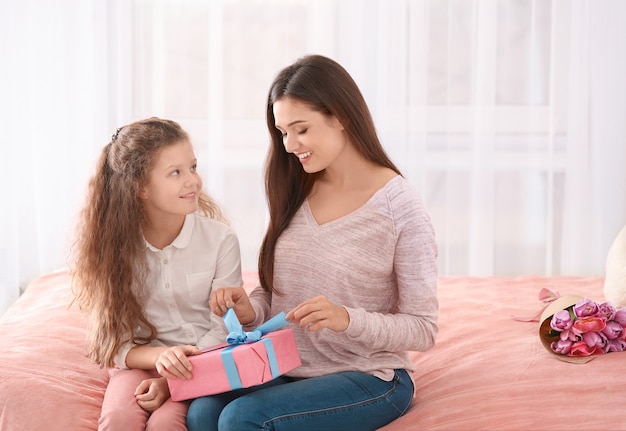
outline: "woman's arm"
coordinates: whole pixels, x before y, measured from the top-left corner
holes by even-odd
[[[434,230],[430,220],[417,193],[411,189],[405,189],[396,194],[390,195],[390,202],[396,234],[393,267],[397,289],[398,300],[394,310],[389,313],[368,312],[362,308],[354,307],[347,307],[351,322],[345,333],[352,340],[366,344],[374,350],[385,351],[425,351],[433,346],[438,329],[437,323],[438,315],[437,282],[437,251]]]

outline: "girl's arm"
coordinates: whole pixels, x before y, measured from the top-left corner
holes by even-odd
[[[188,345],[168,347],[160,346],[138,346],[131,348],[126,357],[126,364],[129,369],[156,369],[161,376],[169,378],[181,378],[186,379],[191,378],[191,374],[192,366],[187,356],[194,355],[200,353],[199,347]]]
[[[153,378],[144,380],[139,384],[134,393],[136,400],[140,407],[146,411],[151,412],[158,408],[170,397],[170,393],[166,378],[161,377],[159,378]]]

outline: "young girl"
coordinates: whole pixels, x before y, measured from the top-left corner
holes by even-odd
[[[271,86],[267,103],[267,123],[272,140],[266,164],[266,188],[270,217],[259,260],[260,285],[248,297],[242,288],[222,288],[212,292],[211,307],[219,315],[232,306],[242,323],[251,328],[284,310],[293,327],[303,365],[268,384],[194,400],[188,411],[188,430],[301,430],[376,430],[402,415],[410,406],[414,391],[406,351],[426,351],[434,345],[438,318],[436,248],[433,227],[417,193],[402,176],[381,147],[369,110],[355,82],[338,63],[323,56],[306,56],[280,72]]]
[[[188,404],[172,402],[165,378],[190,378],[192,370],[187,356],[197,354],[201,348],[224,342],[227,331],[221,319],[211,313],[209,302],[212,289],[242,284],[239,242],[234,232],[225,224],[218,206],[202,191],[202,181],[196,170],[196,157],[186,132],[176,122],[151,117],[120,128],[103,150],[91,180],[75,246],[74,277],[78,303],[93,319],[88,355],[99,365],[110,368],[110,380],[105,396],[98,428],[116,430],[138,430],[149,429],[186,430],[185,421]]]

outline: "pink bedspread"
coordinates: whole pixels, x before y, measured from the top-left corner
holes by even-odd
[[[406,415],[382,430],[389,431],[444,430],[626,430],[626,419],[622,405],[626,399],[626,353],[610,353],[585,364],[573,364],[559,361],[545,350],[538,337],[538,324],[514,321],[511,316],[532,316],[542,307],[537,295],[542,287],[602,300],[602,278],[538,277],[501,278],[440,277],[439,293],[441,311],[440,330],[436,347],[426,353],[411,353],[415,363],[416,396],[412,407]],[[31,284],[25,293],[0,319],[0,431],[40,430],[59,431],[96,430],[102,397],[107,383],[107,373],[91,363],[85,356],[86,323],[75,307],[67,308],[71,298],[67,273],[60,272],[42,276]]]
[[[517,322],[511,316],[532,316],[543,307],[537,296],[543,286],[565,294],[575,294],[603,302],[602,277],[580,278],[557,277],[553,278],[526,277],[512,278],[444,278],[439,283],[440,313],[440,330],[436,346],[427,353],[414,353],[416,394],[412,408],[406,415],[382,430],[399,430],[626,430],[626,414],[623,405],[626,400],[626,353],[609,353],[584,364],[574,364],[561,361],[545,350],[538,336],[538,323]]]

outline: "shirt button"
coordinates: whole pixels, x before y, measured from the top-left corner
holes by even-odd
[[[165,258],[163,261],[163,265],[164,263],[166,265],[168,262],[167,258],[166,260]]]
[[[170,288],[170,284],[168,283],[166,283],[165,286],[166,289],[169,289]]]

